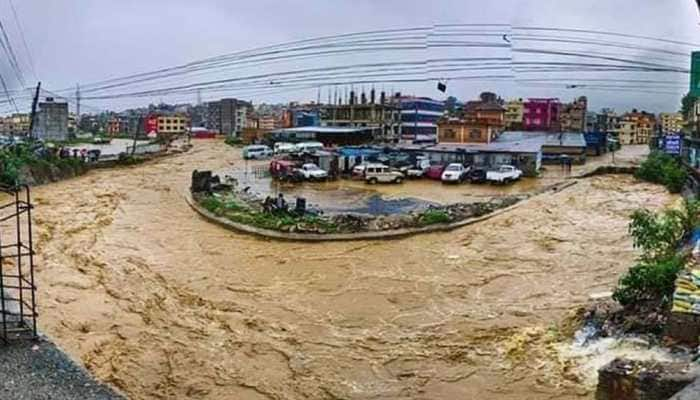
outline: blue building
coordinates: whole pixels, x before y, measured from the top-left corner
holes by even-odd
[[[296,111],[294,114],[294,127],[301,127],[320,126],[320,120],[319,113],[315,111]]]
[[[416,143],[437,143],[437,121],[444,115],[445,105],[443,101],[439,101],[424,97],[398,97],[398,101],[401,112],[401,140]]]

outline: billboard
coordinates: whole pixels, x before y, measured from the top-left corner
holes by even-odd
[[[153,136],[157,135],[158,131],[158,117],[155,115],[150,115],[146,118],[145,123],[145,127],[144,125],[145,133],[149,136]]]
[[[681,151],[681,145],[682,139],[681,135],[667,135],[664,139],[664,146],[663,148],[665,153],[675,155],[680,155]]]
[[[692,51],[691,62],[690,87],[690,95],[696,97],[700,97],[700,51]]]

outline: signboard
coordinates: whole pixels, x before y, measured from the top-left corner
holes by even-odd
[[[681,151],[681,146],[682,140],[680,135],[666,135],[664,142],[664,151],[668,154],[676,155],[680,155]]]
[[[700,51],[692,52],[691,61],[690,87],[690,95],[696,97],[700,97]]]
[[[157,135],[158,129],[158,117],[154,115],[150,115],[146,118],[145,123],[145,127],[144,125],[145,132],[149,137]]]

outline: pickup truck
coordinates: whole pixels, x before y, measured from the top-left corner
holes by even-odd
[[[453,163],[448,165],[443,172],[441,176],[441,181],[444,183],[459,183],[463,182],[469,172],[469,168],[465,168],[463,164],[457,163]]]
[[[328,178],[328,173],[319,167],[315,164],[311,163],[307,163],[297,170],[296,171],[306,180],[324,180]]]
[[[495,171],[488,171],[486,175],[486,180],[490,182],[497,183],[503,183],[503,184],[515,181],[519,179],[522,175],[522,171],[512,166],[508,165],[502,165]]]
[[[426,158],[418,158],[414,165],[410,165],[400,168],[400,171],[408,178],[419,178],[423,177],[423,176],[430,166],[430,161]]]

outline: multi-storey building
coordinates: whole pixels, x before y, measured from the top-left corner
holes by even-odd
[[[222,99],[222,100],[208,103],[207,108],[206,127],[211,130],[229,136],[238,137],[246,125],[247,112],[252,104],[236,99]]]
[[[522,99],[518,99],[516,100],[512,100],[507,102],[505,106],[506,109],[505,114],[505,123],[506,129],[511,130],[523,130],[523,121],[524,103]]]
[[[560,131],[559,117],[561,108],[561,104],[558,98],[530,98],[524,103],[523,116],[523,129],[530,131],[548,131],[555,132]]]
[[[682,113],[659,113],[659,124],[662,135],[671,134],[681,132],[684,126],[684,119]]]
[[[469,101],[464,105],[463,119],[453,119],[441,120],[438,124],[438,135],[440,143],[489,143],[497,138],[500,133],[505,129],[505,116],[506,110],[501,104],[502,102],[493,93],[487,92],[480,95],[481,100],[473,101]]]
[[[585,118],[585,132],[588,133],[599,132],[601,131],[599,123],[598,114],[591,111],[587,111]]]
[[[633,111],[622,116],[616,126],[613,132],[616,134],[621,144],[648,144],[650,139],[654,134],[656,127],[656,121],[654,115],[643,111],[639,112],[633,109]]]
[[[570,103],[563,104],[561,108],[560,117],[560,124],[562,132],[584,132],[586,125],[587,99],[585,96],[581,96]]]
[[[368,102],[365,95],[362,95],[359,102],[352,90],[347,104],[339,104],[322,106],[320,118],[321,125],[327,127],[341,127],[372,128],[373,140],[383,142],[395,142],[399,139],[401,131],[401,111],[400,106],[396,103],[383,102],[377,103],[373,102],[375,96],[371,96],[371,100]]]
[[[400,96],[393,99],[400,109],[401,117],[401,124],[400,128],[402,141],[415,142],[436,142],[438,135],[437,121],[444,115],[445,109],[444,102],[435,100],[425,97]]]
[[[29,130],[30,124],[30,115],[23,113],[18,113],[10,115],[4,118],[0,117],[0,134],[6,135],[17,136],[22,136],[27,134]]]
[[[181,134],[187,131],[190,125],[190,120],[186,115],[182,114],[172,114],[168,115],[159,115],[157,118],[157,131],[158,135],[168,135]]]
[[[44,102],[39,102],[35,129],[34,130],[34,136],[39,139],[57,141],[64,141],[69,139],[68,126],[68,104],[65,102],[57,102],[51,97],[47,97]]]

